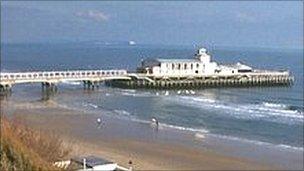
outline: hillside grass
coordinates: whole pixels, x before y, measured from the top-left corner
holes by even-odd
[[[42,132],[42,131],[33,129],[21,122],[17,119],[7,119],[2,114],[1,119],[1,142],[0,151],[1,163],[0,170],[6,171],[23,170],[60,170],[52,165],[54,162],[65,158],[69,154],[70,150],[64,145],[62,139],[61,141],[59,137],[52,133]]]

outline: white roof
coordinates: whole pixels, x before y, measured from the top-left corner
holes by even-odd
[[[155,59],[158,61],[162,63],[178,63],[179,62],[184,63],[197,62],[201,62],[197,59]]]

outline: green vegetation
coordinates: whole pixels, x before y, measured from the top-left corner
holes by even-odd
[[[47,133],[32,129],[27,126],[16,120],[9,120],[2,115],[1,126],[1,144],[0,148],[1,162],[0,170],[6,171],[23,170],[60,170],[52,165],[56,161],[63,159],[68,155],[69,151],[64,145],[62,141],[55,135],[51,133]]]

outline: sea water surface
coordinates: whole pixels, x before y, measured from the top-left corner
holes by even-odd
[[[61,105],[82,110],[103,112],[112,117],[124,118],[136,122],[149,122],[152,117],[156,117],[162,126],[174,129],[199,133],[212,137],[227,139],[274,147],[280,149],[285,149],[303,153],[303,124],[304,120],[303,107],[303,50],[272,49],[229,48],[211,48],[211,53],[214,60],[220,63],[234,63],[239,61],[257,68],[266,69],[288,69],[295,77],[295,84],[290,87],[263,87],[241,88],[212,88],[196,90],[138,90],[111,88],[103,86],[99,90],[89,91],[84,91],[80,82],[66,82],[59,85],[59,92],[51,97]],[[196,47],[176,46],[150,46],[146,45],[126,46],[104,46],[96,44],[6,44],[1,47],[1,71],[56,70],[95,69],[120,69],[135,70],[141,59],[150,57],[165,58],[192,58],[196,50]],[[39,83],[14,86],[12,98],[23,98],[34,101],[41,99],[41,89]]]

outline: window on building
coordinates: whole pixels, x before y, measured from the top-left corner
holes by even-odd
[[[185,62],[184,67],[185,71],[187,68],[187,64]]]
[[[173,63],[172,66],[172,70],[174,70],[175,65]]]
[[[197,63],[196,66],[196,68],[199,68],[199,63]]]
[[[193,64],[191,62],[190,68],[191,66],[191,70],[193,70]]]
[[[182,69],[181,68],[181,64],[179,62],[178,66],[178,70]]]

